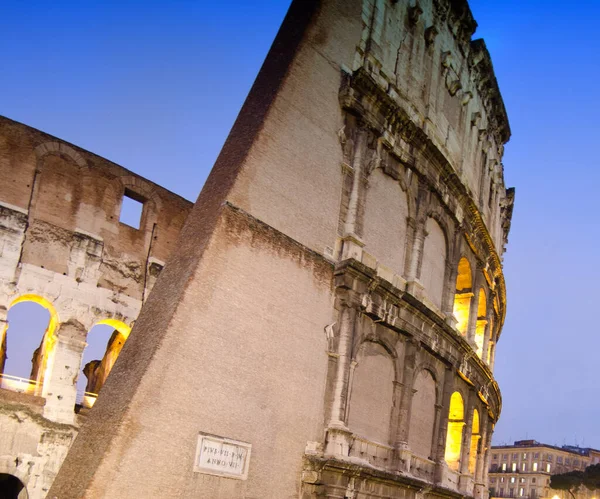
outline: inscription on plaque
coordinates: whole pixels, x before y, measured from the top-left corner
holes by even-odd
[[[212,435],[199,433],[194,469],[195,472],[228,477],[244,480],[247,478],[251,448],[251,444]]]

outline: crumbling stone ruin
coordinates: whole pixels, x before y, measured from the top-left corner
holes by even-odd
[[[145,300],[175,244],[179,232],[192,206],[190,202],[113,163],[46,134],[5,118],[0,119],[0,323],[0,491],[11,489],[30,499],[45,497],[74,437],[114,363]],[[30,379],[20,379],[5,369],[5,360],[19,341],[8,326],[7,313],[12,306],[27,301],[38,303],[50,312],[50,321],[33,356]],[[90,372],[87,394],[78,398],[76,386],[88,333],[95,324],[108,324],[115,330],[106,354]],[[139,229],[120,222],[121,205],[125,197],[132,197],[143,203]]]
[[[511,132],[485,42],[472,39],[476,24],[465,0],[296,0],[293,4],[225,145],[183,229],[177,245],[143,309],[93,411],[66,458],[50,492],[50,498],[98,497],[308,498],[488,498],[487,464],[493,429],[501,410],[501,395],[493,374],[495,349],[506,313],[506,293],[501,261],[510,225],[514,192],[505,188],[501,159]]]

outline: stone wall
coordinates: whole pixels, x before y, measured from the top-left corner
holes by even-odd
[[[82,401],[76,389],[88,332],[100,322],[128,332],[172,249],[191,206],[190,202],[117,165],[56,138],[5,118],[0,117],[0,252],[0,382],[0,425],[3,429],[0,444],[0,472],[17,476],[26,486],[31,499],[44,497],[76,433],[82,417],[74,411]],[[34,380],[20,380],[5,370],[5,359],[20,340],[12,334],[6,317],[11,306],[25,301],[35,302],[49,310],[51,319],[45,334],[39,338],[41,347],[35,356]],[[139,229],[120,222],[121,206],[124,196],[134,197],[144,204]]]

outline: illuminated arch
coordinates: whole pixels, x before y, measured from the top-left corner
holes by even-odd
[[[33,294],[24,294],[13,300],[10,304],[8,310],[19,303],[30,302],[36,303],[48,311],[49,315],[49,321],[41,341],[40,347],[34,352],[30,386],[25,391],[32,394],[46,396],[45,380],[50,378],[50,373],[52,368],[57,340],[56,332],[60,322],[57,311],[52,303],[47,299],[39,295]]]
[[[101,325],[107,325],[114,329],[114,331],[107,344],[105,352],[101,360],[95,360],[86,364],[83,368],[83,372],[87,379],[87,384],[83,400],[83,406],[91,407],[112,369],[131,331],[131,327],[123,322],[115,319],[104,319],[97,322],[94,326]]]
[[[445,453],[445,460],[451,470],[459,471],[461,453],[463,429],[465,424],[464,419],[464,403],[461,394],[457,391],[451,395],[450,403]]]
[[[474,408],[473,413],[473,420],[471,432],[470,452],[469,459],[469,473],[474,475],[476,466],[478,451],[479,441],[481,437],[480,432],[480,419],[478,410]]]
[[[114,328],[117,331],[123,336],[124,340],[127,340],[129,335],[131,331],[131,327],[124,323],[118,320],[114,319],[104,319],[99,321],[96,325],[107,325]]]
[[[466,335],[468,326],[472,293],[472,285],[473,281],[472,276],[471,267],[468,260],[464,257],[459,260],[456,284],[456,288],[453,313],[457,321],[456,327],[462,335]]]

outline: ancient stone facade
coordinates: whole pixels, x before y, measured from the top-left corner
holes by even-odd
[[[471,40],[476,24],[465,0],[296,0],[293,4],[220,156],[147,303],[86,424],[69,453],[49,495],[58,498],[100,497],[311,498],[385,498],[488,497],[487,472],[492,432],[501,410],[501,396],[493,375],[494,355],[507,308],[501,261],[512,215],[513,191],[505,189],[501,159],[511,133],[488,53],[482,40]]]
[[[27,498],[36,499],[45,496],[85,416],[85,401],[77,398],[76,381],[80,371],[87,333],[98,323],[107,324],[115,328],[115,336],[95,376],[87,398],[95,396],[111,368],[145,300],[176,241],[178,234],[191,207],[191,203],[111,162],[43,133],[5,118],[0,118],[0,335],[0,474],[16,476],[26,487]],[[20,379],[5,370],[5,359],[20,340],[12,334],[6,319],[9,307],[24,301],[34,301],[50,311],[50,321],[33,358],[31,379]],[[144,203],[138,229],[120,222],[121,203],[128,195]]]

